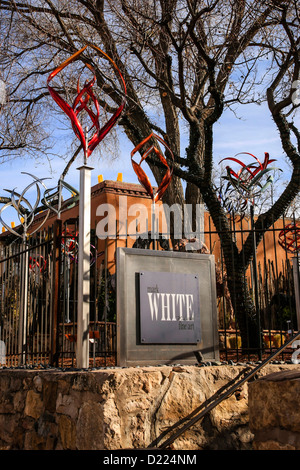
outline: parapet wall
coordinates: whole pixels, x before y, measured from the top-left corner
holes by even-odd
[[[170,427],[206,403],[209,398],[242,374],[246,370],[246,365],[237,366],[219,365],[221,366],[169,366],[104,369],[85,371],[61,371],[57,369],[41,370],[13,369],[0,369],[0,450],[88,450],[143,449],[151,445]],[[224,449],[252,449],[253,434],[249,431],[248,404],[248,383],[210,412],[206,417],[172,444],[173,449],[196,450],[207,449],[211,450]],[[260,375],[299,368],[297,365],[277,365],[273,364],[265,367]]]

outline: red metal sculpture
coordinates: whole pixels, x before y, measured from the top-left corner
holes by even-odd
[[[296,223],[290,223],[285,226],[283,230],[281,230],[278,236],[278,242],[282,248],[291,253],[296,253],[300,251],[300,223],[294,222]]]
[[[116,123],[124,108],[126,100],[126,85],[122,75],[119,69],[113,60],[104,52],[96,46],[90,44],[82,48],[57,67],[49,76],[47,82],[48,88],[51,95],[54,100],[71,120],[72,126],[75,134],[80,141],[85,154],[85,158],[88,158],[96,147],[103,139]],[[91,47],[102,55],[106,59],[110,62],[119,75],[121,83],[123,87],[123,96],[122,103],[106,124],[101,127],[99,122],[100,110],[99,104],[92,90],[92,88],[96,81],[95,71],[89,63],[85,62],[85,66],[93,73],[93,78],[85,83],[84,87],[80,91],[79,79],[77,85],[77,95],[71,107],[50,84],[51,80],[68,65],[80,58],[87,47]],[[88,142],[82,126],[78,118],[79,112],[86,111],[91,120],[92,124],[91,129],[95,131]],[[88,106],[91,101],[94,104],[95,110]]]
[[[156,147],[152,145],[144,152],[139,163],[136,163],[133,159],[134,154],[140,150],[150,139],[154,138],[158,140],[168,151],[172,160],[174,161],[174,156],[171,150],[162,138],[152,132],[151,134],[136,146],[131,153],[131,159],[133,168],[137,176],[139,181],[144,187],[154,203],[161,199],[164,193],[168,187],[171,181],[173,172],[173,168],[170,167],[166,159]],[[141,167],[141,165],[143,162],[153,151],[158,157],[160,161],[167,169],[167,170],[155,194],[154,193],[152,186],[148,177],[144,171]]]
[[[46,270],[47,262],[42,255],[37,255],[34,257],[29,256],[29,271],[33,273],[37,273],[39,270],[41,273]]]
[[[259,159],[252,154],[247,152],[242,152],[241,154],[252,156],[256,161],[247,165],[240,160],[231,157],[225,158],[220,161],[230,160],[238,163],[241,167],[238,172],[233,171],[228,165],[226,168],[227,176],[223,178],[229,180],[234,187],[238,190],[243,197],[251,199],[264,191],[273,181],[272,175],[269,175],[266,182],[262,185],[261,181],[264,175],[277,168],[272,167],[268,168],[269,164],[277,160],[269,159],[269,153],[265,152],[264,162],[262,164]]]
[[[230,182],[230,184],[246,202],[250,201],[254,205],[254,198],[258,196],[265,191],[268,186],[273,182],[273,175],[268,175],[266,181],[263,181],[263,177],[269,172],[278,168],[268,166],[276,160],[269,158],[269,153],[265,152],[265,156],[262,164],[259,159],[252,154],[247,152],[243,152],[240,154],[249,155],[255,159],[255,161],[247,165],[239,159],[231,157],[225,158],[220,161],[220,163],[225,160],[229,160],[239,164],[242,167],[236,172],[229,166],[226,167],[227,175],[222,178]],[[230,186],[227,186],[226,191],[231,190]],[[226,199],[226,194],[221,196]]]

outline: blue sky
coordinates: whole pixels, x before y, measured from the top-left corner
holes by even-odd
[[[288,176],[288,169],[285,163],[284,154],[282,149],[278,132],[270,116],[269,111],[265,105],[253,105],[241,106],[238,111],[240,118],[238,120],[231,111],[226,110],[219,122],[215,125],[214,142],[214,159],[216,166],[221,159],[228,157],[232,157],[240,152],[250,152],[262,161],[264,157],[264,152],[269,152],[270,157],[277,160],[276,165],[284,170],[282,178],[286,180]],[[29,177],[21,174],[23,171],[31,173],[38,177],[50,179],[44,181],[48,188],[54,187],[66,164],[64,160],[54,156],[50,165],[46,158],[42,160],[24,159],[16,159],[10,162],[1,163],[0,194],[5,195],[4,188],[11,189],[15,188],[19,193],[33,180]],[[100,159],[92,155],[88,163],[94,168],[92,172],[92,186],[98,183],[98,175],[102,174],[104,180],[116,180],[119,172],[123,173],[123,182],[138,183],[137,178],[132,168],[130,154],[133,146],[124,135],[120,141],[120,154],[119,158],[101,157]],[[66,182],[79,189],[79,173],[77,169],[83,162],[81,154],[73,164],[66,178]],[[67,127],[60,132],[58,144],[61,149],[72,134],[72,130]],[[2,215],[6,222],[18,221],[12,212],[8,211]],[[299,112],[295,124],[300,125]]]

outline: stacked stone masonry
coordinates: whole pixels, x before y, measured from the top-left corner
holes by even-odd
[[[254,435],[253,444],[253,449],[258,450],[300,450],[300,409],[299,405],[300,389],[300,368],[299,364],[296,370],[286,370],[279,372],[270,374],[254,382],[249,384],[249,425],[251,430]]]
[[[0,450],[103,450],[145,448],[152,445],[171,426],[201,407],[213,396],[237,378],[244,376],[246,365],[234,366],[221,365],[204,367],[190,366],[169,366],[104,369],[91,371],[62,371],[54,369],[46,370],[6,369],[0,370]],[[172,444],[173,449],[197,450],[206,449],[212,450],[223,449],[252,449],[253,435],[249,428],[248,401],[248,383],[215,408],[203,419]],[[275,364],[264,367],[259,376],[285,370],[293,370],[300,366]]]

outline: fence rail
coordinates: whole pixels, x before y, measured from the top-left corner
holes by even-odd
[[[71,219],[61,224],[57,224],[31,237],[25,248],[17,239],[0,247],[0,363],[13,367],[18,365],[76,367],[77,293],[77,249],[78,219]],[[299,250],[292,254],[285,250],[279,238],[289,221],[281,218],[264,235],[247,270],[248,287],[260,318],[261,349],[256,356],[249,353],[247,359],[261,358],[282,345],[293,331],[299,330],[300,307],[299,296]],[[91,275],[90,322],[90,367],[115,365],[117,352],[116,327],[115,252],[119,246],[140,247],[147,249],[184,249],[185,241],[175,247],[163,233],[157,240],[139,238],[139,233],[98,241],[92,230],[90,263]],[[220,347],[221,360],[241,361],[246,358],[242,345],[235,309],[236,297],[229,292],[222,248],[217,230],[213,225],[210,217],[206,214],[204,230],[200,235],[202,242],[199,249],[215,255]],[[238,221],[231,219],[231,235],[240,247],[247,235],[252,232],[248,220]],[[28,285],[26,298],[22,298],[22,284],[24,280],[24,262],[27,267],[26,278]],[[285,349],[281,359],[290,358],[292,350]],[[21,324],[25,304],[27,313],[25,323]]]

